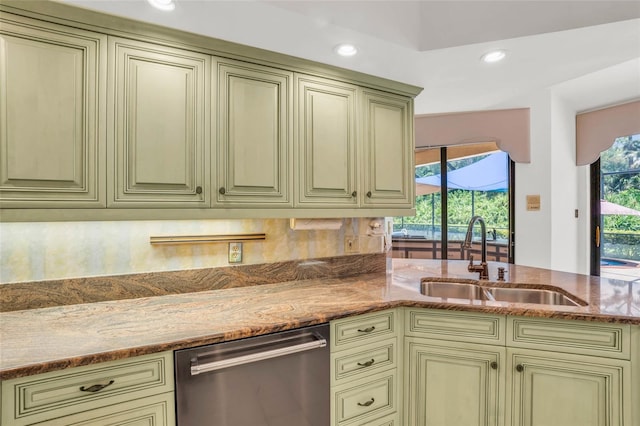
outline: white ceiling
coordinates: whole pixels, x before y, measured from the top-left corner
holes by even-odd
[[[420,86],[425,89],[416,100],[416,114],[521,107],[526,107],[530,96],[551,87],[579,111],[640,98],[640,0],[601,1],[597,0],[565,1],[548,0],[456,1],[436,1],[372,0],[366,1],[332,0],[263,1],[176,0],[177,6],[173,13],[154,10],[145,0],[62,0],[77,5],[335,65]],[[481,54],[496,48],[506,49],[509,55],[503,63],[489,65],[479,62]],[[358,45],[359,55],[344,59],[333,54],[333,47],[343,41]]]

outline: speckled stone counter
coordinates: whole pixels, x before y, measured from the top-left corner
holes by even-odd
[[[155,352],[191,347],[326,322],[333,319],[400,306],[414,306],[438,309],[477,311],[517,315],[633,324],[640,325],[640,284],[490,262],[490,278],[495,280],[498,265],[505,267],[507,281],[498,285],[528,285],[540,288],[553,288],[585,302],[587,306],[554,306],[484,301],[458,300],[454,302],[420,295],[419,281],[423,277],[473,279],[478,275],[467,272],[465,261],[410,260],[393,259],[393,270],[340,278],[316,278],[245,287],[237,287],[189,293],[70,305],[0,313],[0,378],[5,379]]]

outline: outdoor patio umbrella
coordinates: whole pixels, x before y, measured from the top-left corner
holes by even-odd
[[[447,173],[447,183],[448,189],[460,189],[474,191],[506,191],[508,187],[507,153],[503,152],[498,152],[488,156],[485,158],[470,165]],[[416,179],[416,195],[422,195],[432,193],[438,191],[441,183],[441,174]]]
[[[640,216],[640,211],[601,199],[600,202],[600,211],[601,215],[625,215]]]

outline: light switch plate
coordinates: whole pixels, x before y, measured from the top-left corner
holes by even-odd
[[[242,261],[242,249],[243,243],[239,242],[233,242],[229,243],[229,250],[228,259],[229,263],[241,263]]]

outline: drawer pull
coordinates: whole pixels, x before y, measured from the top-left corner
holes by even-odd
[[[109,386],[114,383],[114,380],[110,380],[109,383],[102,385],[104,384],[95,384],[87,388],[83,386],[80,387],[79,390],[85,392],[97,392]]]
[[[364,329],[359,329],[356,331],[364,333],[369,333],[375,330],[375,326],[371,326]]]
[[[524,370],[524,366],[520,364],[516,365],[516,371],[519,372],[523,372]]]
[[[374,364],[375,360],[373,359],[370,360],[363,363],[358,362],[357,365],[363,367],[368,367]]]
[[[367,407],[371,406],[375,401],[376,400],[372,397],[371,399],[363,403],[358,402],[357,404],[358,406]]]

